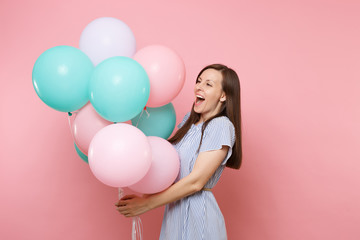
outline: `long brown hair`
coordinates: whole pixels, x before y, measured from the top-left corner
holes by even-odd
[[[199,147],[200,148],[202,141],[204,130],[211,120],[217,117],[224,116],[228,117],[233,124],[235,128],[235,144],[234,144],[231,157],[228,160],[226,164],[227,167],[235,169],[239,169],[241,165],[242,161],[242,153],[241,130],[241,111],[240,88],[240,84],[238,76],[234,70],[224,65],[220,64],[213,64],[207,66],[201,70],[197,77],[197,80],[203,72],[208,69],[214,69],[220,71],[222,74],[222,88],[225,93],[226,97],[225,105],[223,104],[219,113],[204,122],[202,126],[202,132],[201,139]],[[181,128],[177,131],[175,135],[167,140],[171,143],[175,144],[179,142],[185,135],[193,124],[197,123],[200,119],[200,115],[194,111],[194,104],[191,110],[190,116]]]

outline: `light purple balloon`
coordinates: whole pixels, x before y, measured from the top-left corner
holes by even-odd
[[[131,57],[135,54],[136,48],[136,44],[135,37],[133,33],[129,27],[125,23],[118,19],[110,17],[102,17],[94,20],[87,25],[83,31],[80,38],[79,47],[91,60],[93,63],[95,65],[108,58],[116,56],[122,56]]]
[[[151,148],[147,138],[142,131],[131,125],[123,123],[117,123],[105,127],[98,131],[90,143],[88,159],[90,168],[96,178],[105,184],[114,187],[125,187],[133,184],[137,182],[145,176],[149,169],[151,164]]]
[[[180,165],[179,158],[177,152],[173,146],[166,140],[160,137],[150,136],[148,140],[151,146],[152,155],[152,159],[151,166],[145,177],[138,182],[128,187],[136,192],[149,194],[159,192],[164,190],[170,186],[174,181],[179,173],[179,169]]]

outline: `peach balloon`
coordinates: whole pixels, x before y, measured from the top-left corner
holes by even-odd
[[[159,107],[167,104],[178,95],[184,85],[185,77],[185,66],[182,59],[180,57],[176,52],[169,48],[161,45],[151,45],[141,49],[132,57],[143,66],[149,76],[150,84],[150,95],[146,106],[151,107]]]
[[[110,125],[112,122],[108,121],[103,118],[98,114],[90,103],[87,103],[84,107],[80,109],[75,118],[73,125],[73,130],[75,142],[79,149],[86,155],[88,155],[88,149],[91,141],[97,132],[106,126]]]
[[[170,186],[174,181],[178,175],[180,166],[179,157],[174,147],[166,140],[162,138],[154,136],[149,136],[148,140],[150,144],[152,153],[152,157],[151,166],[145,177],[138,182],[133,185],[129,186],[130,189],[140,193],[144,193],[149,194],[159,192],[164,190]]]

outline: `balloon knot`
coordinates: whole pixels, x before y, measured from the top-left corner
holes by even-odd
[[[68,116],[72,116],[72,113],[70,112],[68,112]]]

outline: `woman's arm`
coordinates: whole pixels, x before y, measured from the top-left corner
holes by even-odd
[[[118,206],[117,210],[126,217],[131,217],[139,215],[153,209],[190,195],[200,191],[217,169],[225,158],[229,148],[228,146],[224,146],[219,150],[201,152],[196,160],[194,167],[191,173],[174,184],[164,191],[144,198],[133,195],[125,196],[115,205]]]

